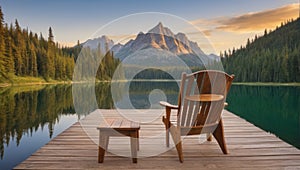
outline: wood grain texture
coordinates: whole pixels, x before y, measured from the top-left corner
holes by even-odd
[[[300,169],[300,150],[282,141],[274,135],[267,133],[235,115],[225,110],[223,116],[223,122],[227,147],[229,154],[224,155],[214,139],[210,142],[199,142],[199,136],[190,136],[183,139],[183,145],[184,163],[179,163],[176,149],[171,147],[169,151],[160,154],[156,156],[139,158],[137,164],[133,164],[130,157],[122,157],[109,152],[105,155],[105,160],[103,164],[98,164],[98,145],[93,142],[91,138],[98,138],[99,133],[96,128],[100,124],[95,120],[95,125],[91,125],[90,129],[94,129],[95,133],[89,136],[85,132],[80,123],[76,123],[33,154],[20,164],[15,167],[15,169],[219,169]],[[150,123],[145,123],[141,124],[140,135],[140,139],[150,136],[157,133],[161,133],[165,136],[165,128],[160,118]],[[109,148],[130,153],[130,139],[125,137],[110,139],[109,144]],[[165,146],[165,138],[160,139],[162,140],[140,141],[140,149],[137,154],[141,155],[146,149],[157,150],[152,144]],[[109,118],[116,118],[120,117],[115,110],[100,110]],[[95,119],[94,115],[89,115],[84,119],[91,120]],[[170,117],[176,120],[176,112],[172,112]],[[157,110],[151,110],[151,112],[157,112]],[[130,109],[127,113],[130,114]]]

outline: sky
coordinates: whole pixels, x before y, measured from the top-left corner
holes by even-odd
[[[206,48],[200,37],[203,36],[210,42],[216,54],[222,51],[239,47],[247,42],[248,38],[252,38],[256,35],[262,35],[265,29],[269,30],[274,28],[282,22],[292,18],[299,18],[299,0],[193,0],[180,1],[172,0],[153,0],[149,1],[133,0],[72,0],[0,0],[0,5],[4,14],[4,19],[6,23],[14,23],[16,18],[23,29],[27,28],[35,33],[42,33],[44,37],[48,37],[48,30],[51,26],[56,40],[61,44],[71,46],[77,43],[77,40],[83,42],[90,38],[104,34],[108,34],[114,41],[125,42],[120,40],[120,35],[128,35],[126,40],[133,37],[129,34],[136,34],[140,31],[145,32],[155,26],[155,24],[160,18],[164,18],[164,26],[169,27],[174,33],[181,32],[186,33],[191,40],[197,42],[201,48],[209,54],[213,51]],[[192,29],[183,28],[179,28],[178,23],[183,23]]]

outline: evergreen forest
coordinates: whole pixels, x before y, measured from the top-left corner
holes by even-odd
[[[19,77],[38,77],[48,81],[56,80],[61,81],[72,80],[73,72],[76,60],[80,53],[83,46],[78,42],[76,46],[72,47],[64,47],[54,41],[54,36],[52,28],[50,26],[47,39],[41,34],[34,33],[27,28],[23,29],[20,25],[17,19],[16,19],[14,24],[10,24],[4,23],[4,16],[0,6],[0,83],[14,83],[14,80]],[[113,53],[108,51],[99,53],[99,49],[93,49],[85,48],[83,52],[93,55],[95,59],[91,62],[100,62],[97,74],[97,78],[102,79],[110,79],[115,68],[121,62],[113,57]]]
[[[264,35],[260,37],[255,36],[252,40],[248,39],[246,46],[242,46],[238,49],[233,48],[233,49],[220,54],[221,56],[225,72],[236,75],[235,81],[240,82],[300,82],[300,17],[296,20],[290,20],[283,23],[273,31],[264,30]]]

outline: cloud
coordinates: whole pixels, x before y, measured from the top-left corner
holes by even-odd
[[[219,24],[218,22],[223,19],[225,18],[223,17],[219,18],[211,19],[199,19],[191,21],[188,22],[193,25],[199,25],[197,26],[202,25],[200,26],[214,25]]]
[[[210,30],[204,30],[202,31],[204,35],[209,36],[211,36],[211,32],[213,31]]]
[[[248,38],[254,38],[255,35],[261,35],[265,29],[274,29],[281,24],[281,23],[293,18],[294,19],[298,18],[299,14],[299,4],[291,4],[274,9],[273,9],[256,12],[247,13],[239,15],[233,16],[224,16],[216,18],[208,19],[198,19],[189,22],[197,27],[199,31],[208,37],[210,42],[212,43],[216,51],[223,51],[233,47],[239,47],[242,45],[246,44]],[[197,40],[198,44],[201,44],[201,40],[196,39],[199,35],[195,33],[191,35]]]
[[[72,47],[76,45],[76,43],[74,42],[70,42],[58,41],[58,42],[61,46],[68,47]]]
[[[203,30],[199,31],[201,30],[193,32],[188,32],[184,33],[187,35],[194,36],[201,36],[205,35],[206,36],[210,36],[212,31],[211,29],[207,29]]]
[[[109,38],[114,39],[119,39],[130,38],[134,38],[137,36],[134,34],[124,34],[122,35],[108,35]]]
[[[136,35],[134,34],[123,34],[121,35],[109,35],[107,36],[115,42],[115,43],[119,43],[124,44],[130,40],[131,39],[135,39],[136,37]]]
[[[219,31],[228,31],[232,32],[241,33],[257,31],[262,31],[265,29],[273,29],[277,26],[282,22],[286,21],[288,19],[296,19],[299,15],[299,4],[290,4],[279,8],[268,10],[257,12],[248,13],[237,16],[229,17],[222,17],[210,19],[201,19],[190,21],[190,23],[199,27],[205,29],[205,34],[210,35],[214,31],[218,30]]]
[[[285,21],[288,19],[297,18],[299,14],[299,4],[292,4],[278,8],[264,11],[261,12],[249,13],[234,17],[216,21],[220,25],[215,28],[219,30],[238,32],[242,32],[261,31],[261,30],[274,28],[280,24],[280,23]]]

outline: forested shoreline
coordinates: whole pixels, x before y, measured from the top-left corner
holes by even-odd
[[[290,82],[300,82],[300,18],[296,20],[290,20],[285,23],[283,23],[273,31],[269,31],[265,30],[264,35],[260,37],[255,36],[253,40],[249,40],[244,48],[242,45],[239,49],[228,50],[221,54],[223,65],[226,72],[236,75],[235,82],[279,82],[283,83]]]
[[[18,76],[43,77],[46,81],[51,80],[68,80],[72,79],[73,70],[74,66],[74,56],[69,54],[65,53],[63,49],[59,44],[54,42],[54,37],[51,26],[49,28],[49,32],[48,39],[45,39],[42,34],[39,35],[30,31],[27,29],[22,29],[16,18],[14,25],[10,24],[4,23],[4,16],[2,12],[0,6],[0,82],[11,82],[14,76]]]
[[[47,39],[41,34],[34,33],[27,28],[23,30],[16,19],[14,24],[10,24],[4,23],[4,14],[3,14],[0,5],[0,84],[9,84],[20,83],[29,84],[31,80],[35,80],[31,83],[57,83],[66,81],[71,82],[73,75],[76,60],[80,54],[88,57],[93,56],[93,62],[100,62],[96,78],[100,80],[109,80],[112,76],[112,74],[120,62],[113,57],[113,53],[109,51],[104,52],[97,49],[84,48],[84,53],[81,54],[82,46],[78,41],[76,46],[72,47],[65,47],[54,41],[53,29],[49,27]],[[89,68],[89,65],[84,67]],[[91,64],[90,62],[85,64]],[[80,70],[83,72],[86,70]]]

